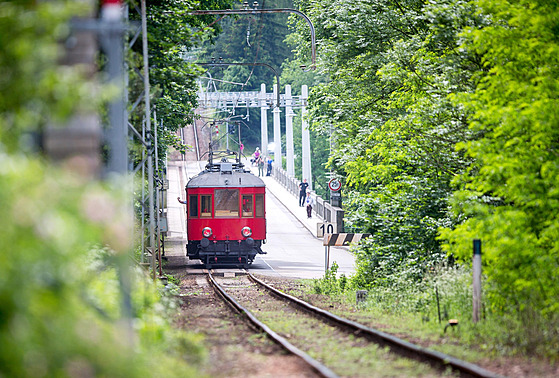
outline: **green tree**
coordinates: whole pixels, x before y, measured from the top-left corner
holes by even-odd
[[[451,194],[450,180],[470,163],[463,153],[455,151],[455,144],[470,139],[475,135],[467,129],[467,112],[448,98],[449,93],[472,90],[474,83],[473,75],[480,67],[475,54],[462,52],[456,48],[463,25],[477,25],[483,21],[469,4],[457,1],[441,1],[429,4],[419,1],[382,1],[320,1],[300,4],[316,25],[319,49],[318,70],[329,78],[315,88],[310,99],[312,128],[324,134],[331,133],[333,150],[328,164],[346,183],[350,190],[346,192],[346,227],[354,232],[371,232],[375,235],[359,253],[357,281],[370,286],[372,274],[381,276],[403,270],[414,279],[420,279],[425,268],[444,260],[445,256],[436,238],[438,227],[453,222],[447,211],[447,197]],[[377,263],[381,255],[394,262],[393,266],[382,272]],[[298,24],[299,35],[305,25]],[[306,41],[293,37],[304,46]]]
[[[71,17],[88,14],[92,10],[85,2],[69,1],[8,1],[0,4],[0,204],[4,214],[0,222],[0,263],[2,267],[0,278],[0,376],[20,377],[35,376],[195,376],[194,369],[174,353],[191,354],[200,360],[203,356],[197,342],[189,336],[175,337],[167,320],[169,315],[161,310],[166,307],[155,287],[148,286],[143,271],[133,271],[134,283],[130,289],[134,306],[131,321],[136,328],[123,327],[120,289],[114,261],[129,259],[125,253],[130,246],[126,194],[100,183],[90,182],[50,165],[27,148],[27,136],[40,131],[48,123],[64,123],[71,116],[85,109],[99,111],[98,89],[92,90],[90,72],[84,72],[83,67],[59,65],[61,49],[59,44],[68,38],[70,30],[68,23]]]
[[[147,2],[148,59],[149,63],[150,83],[152,90],[152,104],[157,111],[158,124],[159,148],[159,155],[163,159],[167,150],[172,147],[180,151],[184,149],[175,133],[179,129],[191,123],[195,117],[194,111],[197,105],[197,93],[198,87],[196,81],[202,73],[199,67],[189,60],[190,51],[198,46],[205,39],[214,39],[220,30],[219,25],[207,26],[215,22],[215,16],[196,16],[186,14],[192,8],[209,9],[229,8],[233,2],[228,0],[206,0],[200,1],[158,0]],[[143,95],[143,79],[131,71],[130,76],[130,99],[134,100]],[[133,47],[130,59],[137,66],[141,66],[142,56],[142,46],[138,41]],[[131,117],[133,123],[138,125],[142,123],[143,112],[141,104]],[[131,19],[140,20],[140,15],[136,12],[131,12]],[[136,161],[141,160],[139,155],[134,157]],[[160,167],[165,165],[161,160]]]
[[[453,197],[453,210],[457,216],[467,219],[453,230],[446,229],[443,233],[447,249],[467,261],[471,253],[471,239],[478,238],[483,241],[484,271],[493,289],[490,293],[495,311],[512,307],[531,324],[538,320],[533,315],[539,313],[547,323],[546,328],[557,330],[559,307],[559,286],[556,278],[559,272],[559,203],[558,180],[559,158],[557,141],[559,136],[558,86],[559,70],[558,8],[556,3],[548,1],[478,1],[482,11],[494,21],[482,29],[467,29],[463,34],[464,42],[462,46],[482,56],[484,69],[475,92],[456,95],[455,101],[461,103],[473,114],[470,129],[480,137],[459,146],[474,162],[467,172],[456,179],[458,190]],[[544,333],[557,339],[557,331]]]
[[[217,63],[221,60],[225,63],[265,63],[272,66],[281,76],[281,68],[284,61],[292,56],[287,45],[284,41],[288,33],[287,14],[277,13],[279,14],[256,14],[248,16],[243,15],[237,16],[227,16],[221,20],[223,32],[215,39],[215,43],[205,43],[203,50],[198,53],[198,62],[211,62],[213,58]],[[239,66],[231,66],[227,67],[205,67],[215,78],[242,84],[238,85],[223,83],[217,83],[222,91],[260,90],[260,84],[265,83],[271,89],[271,85],[276,83],[274,72],[267,67]],[[278,8],[291,8],[291,0],[269,0],[260,2],[259,9]]]
[[[57,64],[60,53],[59,41],[68,37],[68,28],[61,25],[73,15],[83,15],[88,11],[87,7],[81,7],[75,2],[56,1],[37,4],[35,1],[5,1],[0,4],[0,66],[2,70],[0,77],[0,145],[9,152],[14,152],[29,144],[29,138],[24,138],[32,133],[38,134],[47,123],[59,121],[76,111],[78,107],[94,106],[99,102],[90,96],[91,90],[83,80],[84,73],[76,69],[70,69]]]
[[[272,67],[281,77],[283,62],[292,60],[293,55],[284,40],[288,34],[288,14],[278,13],[276,14],[257,14],[233,16],[226,16],[219,22],[224,31],[214,40],[204,44],[202,49],[196,54],[198,62],[205,63],[215,62],[248,64],[216,67],[206,66],[202,67],[207,71],[206,80],[213,78],[218,80],[210,82],[217,90],[237,92],[244,91],[259,91],[262,83],[266,84],[267,89],[270,93],[277,80],[273,70],[265,66],[251,66],[255,63],[264,63]],[[247,109],[235,108],[233,114],[238,117],[242,115],[247,127],[242,128],[242,141],[247,151],[253,149],[260,144],[261,113],[259,109]],[[286,8],[292,8],[290,0],[267,0],[259,2],[259,9]],[[223,118],[232,116],[228,113],[220,114]],[[281,81],[280,87],[291,83]],[[272,124],[272,117],[268,117],[270,129]],[[269,130],[269,135],[273,135],[273,131]]]

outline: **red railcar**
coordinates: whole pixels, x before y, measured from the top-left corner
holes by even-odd
[[[187,204],[187,232],[188,236],[187,253],[190,259],[200,259],[209,269],[212,265],[220,265],[224,264],[248,267],[253,261],[257,254],[264,254],[261,248],[266,238],[265,189],[264,182],[244,168],[243,164],[227,162],[225,159],[218,163],[209,163],[203,171],[188,181],[186,186]]]

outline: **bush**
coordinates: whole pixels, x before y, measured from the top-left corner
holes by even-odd
[[[110,194],[101,186],[93,184],[84,185],[78,180],[33,160],[28,160],[21,156],[13,157],[0,154],[0,207],[4,210],[0,221],[0,263],[2,270],[0,277],[0,376],[59,376],[80,375],[103,376],[193,376],[195,371],[184,362],[169,355],[169,350],[179,346],[202,359],[201,349],[191,336],[182,335],[175,337],[166,319],[171,308],[141,271],[131,270],[132,319],[128,322],[133,328],[129,328],[122,312],[120,276],[124,271],[114,268],[129,260],[126,254],[114,252],[106,247],[92,247],[106,243],[120,246],[126,236],[118,233],[121,216],[119,203],[127,203]]]
[[[334,261],[332,264],[331,268],[326,271],[323,278],[314,280],[313,285],[313,289],[316,294],[325,294],[329,295],[334,294],[341,294],[345,292],[347,287],[348,282],[346,277],[343,273],[338,280],[337,276],[337,272],[339,268],[338,264]]]

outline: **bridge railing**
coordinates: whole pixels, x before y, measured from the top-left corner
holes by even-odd
[[[329,202],[325,200],[320,196],[316,195],[315,191],[311,191],[311,196],[315,197],[315,205],[313,211],[319,219],[325,222],[334,223],[337,227],[337,233],[343,233],[344,227],[343,221],[344,211],[342,208],[332,206]],[[289,191],[297,200],[299,197],[299,185],[300,181],[293,177],[289,176],[285,170],[279,167],[273,167],[272,174],[273,178]]]

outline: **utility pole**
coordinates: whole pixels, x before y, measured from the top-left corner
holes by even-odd
[[[302,177],[307,179],[311,190],[313,189],[313,185],[311,163],[310,134],[308,123],[306,119],[307,111],[306,107],[308,98],[308,89],[307,85],[303,85],[301,89],[301,96],[302,106],[301,110],[302,126]]]
[[[43,135],[43,144],[46,155],[53,161],[59,163],[66,168],[90,179],[100,178],[101,168],[101,144],[102,134],[99,114],[95,111],[85,110],[80,110],[72,115],[65,125],[48,124]],[[93,82],[97,72],[96,55],[98,51],[97,36],[100,32],[102,26],[91,14],[86,18],[80,18],[71,25],[71,34],[63,45],[64,51],[60,64],[66,66],[75,66],[80,65],[85,68],[85,78]],[[87,27],[79,27],[80,24],[87,24]]]
[[[155,256],[155,225],[154,202],[154,190],[153,143],[153,139],[151,127],[151,115],[150,94],[149,71],[148,51],[147,30],[146,5],[146,0],[141,0],[141,13],[142,35],[143,68],[144,88],[144,101],[145,107],[144,112],[147,140],[148,188],[148,195],[149,199],[148,203],[149,231],[149,246],[151,253],[151,264],[153,280],[156,281]]]

